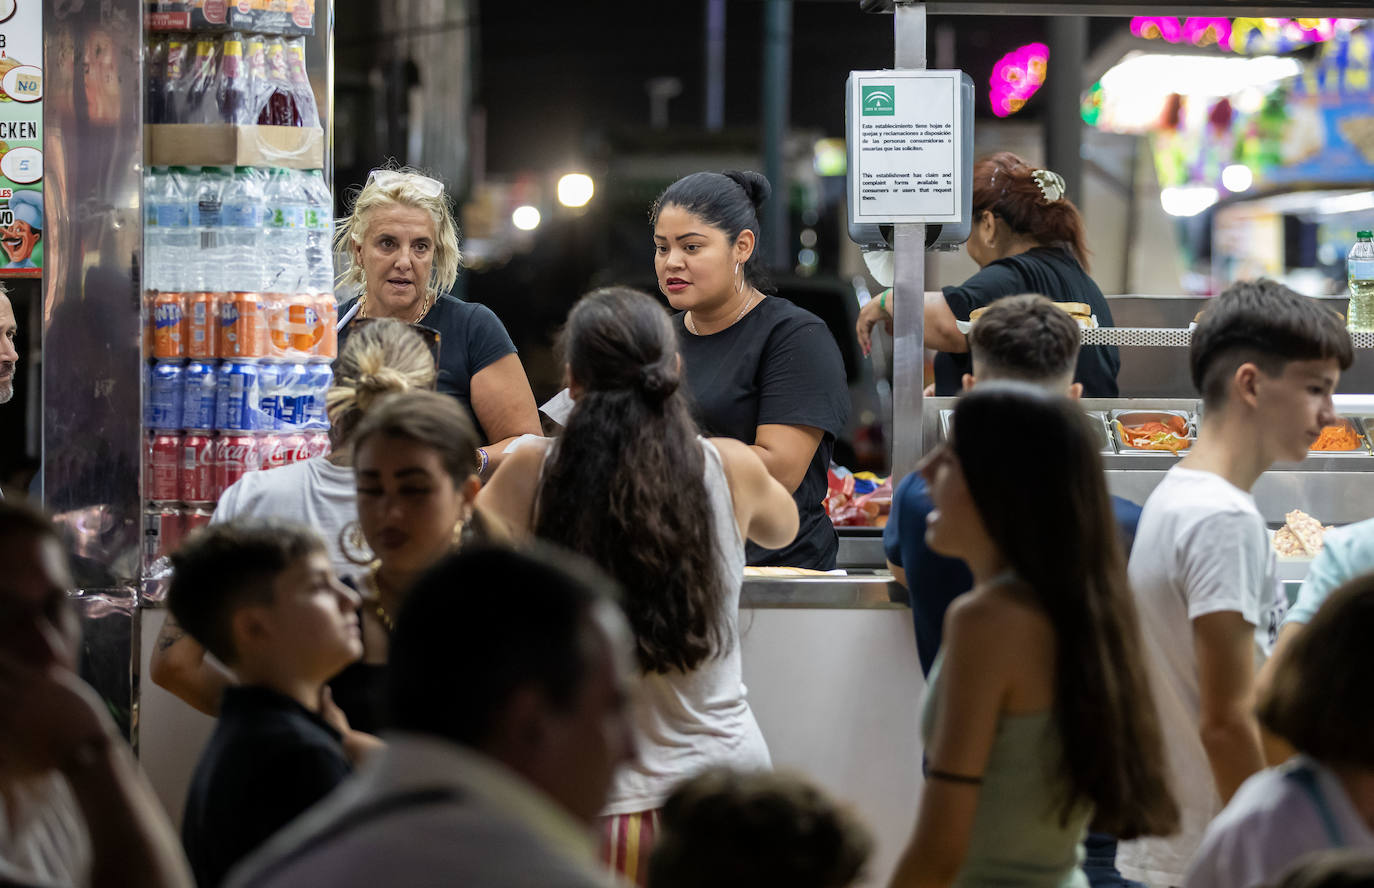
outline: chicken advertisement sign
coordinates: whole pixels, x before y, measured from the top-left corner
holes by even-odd
[[[0,0],[0,277],[40,276],[43,263],[43,233],[44,225],[42,131],[43,68],[41,0]]]

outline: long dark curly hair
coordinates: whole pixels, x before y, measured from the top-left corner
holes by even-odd
[[[1162,736],[1146,668],[1144,648],[1098,448],[1079,407],[1029,384],[999,381],[981,384],[961,398],[955,410],[953,444],[977,510],[996,546],[1054,627],[1056,646],[1053,716],[1063,744],[1058,770],[1066,790],[1059,810],[1064,819],[1084,799],[1095,806],[1094,828],[1125,839],[1174,833],[1180,814],[1167,784]],[[1009,458],[1000,436],[1005,428],[1036,428],[1014,458]]]
[[[647,295],[626,287],[609,287],[588,294],[572,309],[562,335],[562,348],[574,386],[580,389],[574,408],[547,464],[537,496],[535,534],[588,557],[608,572],[625,590],[624,606],[636,638],[638,662],[645,672],[689,671],[723,651],[731,639],[722,613],[726,591],[717,556],[711,506],[704,480],[704,454],[680,386],[682,370],[670,318],[660,305]]]

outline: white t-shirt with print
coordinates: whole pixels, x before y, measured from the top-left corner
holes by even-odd
[[[1151,684],[1163,736],[1171,787],[1181,810],[1180,831],[1170,838],[1150,838],[1121,843],[1117,866],[1126,877],[1157,885],[1181,885],[1209,823],[1223,807],[1199,733],[1200,699],[1198,668],[1193,643],[1192,621],[1207,614],[1234,611],[1256,627],[1256,662],[1268,655],[1287,604],[1276,579],[1276,558],[1269,544],[1266,525],[1251,496],[1214,473],[1172,467],[1144,505],[1129,563],[1129,577],[1139,614]]]
[[[353,577],[363,569],[345,557],[340,538],[346,527],[357,520],[357,512],[354,473],[351,467],[334,465],[325,457],[316,457],[269,470],[246,473],[223,493],[211,518],[213,524],[239,518],[272,519],[298,524],[313,529],[324,539],[337,575],[341,578]],[[367,554],[365,543],[354,555],[360,558]]]

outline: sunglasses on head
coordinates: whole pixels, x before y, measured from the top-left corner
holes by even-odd
[[[444,189],[442,182],[432,178],[418,174],[384,169],[374,169],[368,174],[368,183],[375,181],[379,187],[386,189],[403,184],[409,184],[425,196],[433,198],[438,197],[443,193]]]
[[[408,324],[408,326],[420,336],[430,351],[437,365],[439,359],[441,344],[441,335],[438,330],[418,324]],[[380,318],[354,318],[349,319],[349,325],[355,332],[381,320]]]

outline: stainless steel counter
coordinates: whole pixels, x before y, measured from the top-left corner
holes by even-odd
[[[894,581],[891,574],[886,571],[853,572],[848,576],[783,577],[746,577],[741,593],[741,608],[765,609],[795,608],[816,609],[904,609],[908,607],[907,591]]]

